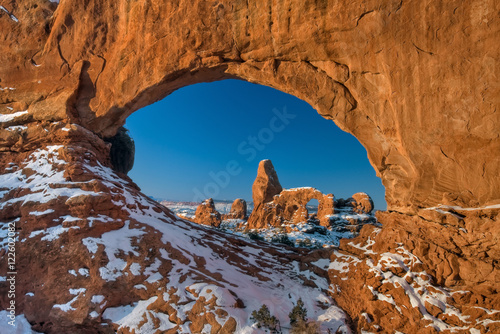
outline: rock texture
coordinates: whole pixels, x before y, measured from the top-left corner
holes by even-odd
[[[231,206],[230,213],[226,215],[226,219],[246,219],[247,217],[247,204],[245,200],[240,198],[235,200],[234,201]]]
[[[278,194],[282,191],[282,187],[279,181],[278,176],[271,161],[272,160],[262,160],[259,164],[256,178],[253,184],[252,189],[252,193],[254,208],[257,208],[263,204],[272,201],[274,196]]]
[[[374,206],[373,202],[371,198],[368,194],[362,192],[354,194],[349,200],[348,198],[349,205],[351,205],[352,206],[354,211],[358,213],[371,213],[373,210]]]
[[[333,199],[333,195],[325,195],[315,188],[307,187],[300,188],[284,189],[278,194],[274,196],[273,200],[255,207],[248,220],[247,229],[264,228],[270,226],[280,226],[284,224],[289,224],[305,222],[309,219],[308,210],[306,206],[311,199],[317,199],[319,203],[317,218],[326,226],[329,226],[329,216],[334,213]]]
[[[210,1],[78,1],[14,0],[3,3],[0,12],[0,218],[2,225],[0,263],[6,264],[7,224],[14,223],[19,234],[17,312],[24,313],[35,330],[49,333],[122,332],[140,331],[129,324],[103,319],[105,309],[135,303],[139,318],[167,326],[166,318],[174,325],[164,331],[198,331],[204,323],[227,332],[242,330],[244,321],[238,307],[245,305],[245,313],[261,305],[248,304],[265,281],[259,302],[284,287],[294,298],[307,296],[317,318],[322,314],[314,303],[327,292],[311,288],[311,272],[328,272],[329,283],[315,277],[318,287],[333,284],[341,288],[329,293],[348,314],[345,321],[355,330],[415,332],[474,328],[484,332],[499,331],[499,280],[500,126],[498,78],[498,1],[474,0],[466,2],[377,0],[260,2]],[[110,148],[101,138],[112,138],[130,114],[186,85],[229,78],[236,78],[273,87],[302,99],[364,144],[370,161],[385,187],[389,212],[378,214],[383,229],[370,231],[331,254],[316,254],[315,260],[331,256],[332,266],[321,269],[304,259],[294,262],[271,247],[260,257],[261,248],[219,235],[212,237],[201,227],[181,221],[142,195],[130,179],[111,170]],[[0,307],[5,310],[7,283],[0,280]],[[261,265],[270,263],[279,277],[269,277]],[[239,294],[234,291],[235,282],[245,282]],[[245,275],[233,279],[225,271]],[[6,276],[7,268],[1,267],[0,276]]]
[[[220,213],[216,210],[214,202],[211,197],[200,204],[197,208],[195,213],[194,222],[199,224],[212,226],[217,228],[221,224],[222,218]]]
[[[9,304],[7,276],[7,251],[9,227],[17,232],[15,273],[16,281],[16,313],[24,315],[34,331],[46,333],[151,333],[158,330],[164,333],[199,333],[208,325],[218,333],[238,333],[252,331],[250,313],[265,302],[285,325],[294,301],[301,297],[315,320],[331,311],[338,315],[324,325],[324,329],[348,331],[349,318],[326,293],[327,273],[311,262],[328,255],[316,252],[306,257],[303,251],[283,251],[266,243],[255,243],[178,219],[167,209],[141,193],[136,185],[124,175],[112,171],[105,142],[82,127],[60,123],[42,128],[27,128],[30,135],[50,133],[39,138],[53,144],[25,153],[9,155],[10,159],[0,159],[0,298],[1,329],[7,327],[5,310]],[[284,301],[283,295],[291,296]],[[318,306],[319,297],[323,303]]]
[[[414,213],[420,207],[430,207],[441,204],[476,207],[499,203],[499,137],[498,92],[495,75],[500,51],[495,47],[497,35],[497,3],[493,0],[476,0],[460,6],[450,3],[399,2],[394,0],[314,3],[295,1],[270,7],[259,2],[237,3],[222,1],[217,4],[192,0],[176,4],[162,0],[131,5],[128,1],[122,0],[109,4],[93,0],[84,3],[72,0],[62,2],[57,6],[44,0],[17,0],[5,5],[18,21],[12,19],[2,11],[0,26],[2,40],[0,68],[2,113],[29,109],[26,121],[71,121],[106,137],[113,136],[131,113],[188,84],[234,77],[276,88],[307,101],[322,115],[357,137],[367,150],[369,159],[386,187],[389,209]]]
[[[306,187],[287,189],[283,189],[278,193],[275,194],[275,187],[270,180],[277,180],[278,176],[272,165],[271,160],[264,160],[259,163],[258,174],[252,189],[258,193],[253,193],[253,199],[258,201],[248,220],[247,229],[259,229],[271,227],[276,227],[307,222],[312,219],[317,220],[321,226],[328,227],[336,224],[334,215],[336,207],[343,211],[347,210],[359,214],[370,214],[373,210],[373,202],[370,196],[365,193],[357,193],[347,200],[341,199],[336,203],[335,198],[333,194],[324,194],[312,187]],[[307,204],[313,199],[318,200],[318,210],[313,219],[308,213]],[[356,219],[351,220],[351,228],[357,231],[361,228],[364,223],[372,222],[368,216],[363,222]],[[271,200],[264,200],[262,194],[266,193],[274,194]],[[273,175],[273,177],[268,177],[268,173]],[[266,165],[271,167],[264,168]]]
[[[382,229],[367,225],[363,228],[359,237],[352,240],[341,240],[340,249],[332,255],[329,273],[333,285],[332,295],[342,308],[352,315],[358,331],[376,332],[379,328],[384,328],[384,332],[432,333],[453,331],[467,333],[472,326],[477,332],[486,333],[500,331],[499,297],[497,288],[500,276],[498,267],[484,253],[471,255],[471,249],[475,246],[466,241],[467,235],[466,229],[451,225],[444,231],[435,224],[419,217],[409,221],[398,214],[379,213],[379,218],[386,223]],[[492,244],[499,238],[485,231],[488,236],[485,241],[489,255],[497,252],[497,246]],[[432,244],[426,241],[426,235],[438,232],[443,234],[439,244]],[[474,225],[475,218],[467,217],[462,220],[464,226]],[[406,232],[401,224],[412,224],[413,232]],[[437,213],[445,220],[453,220],[448,213]],[[490,212],[477,213],[492,218],[499,214]]]

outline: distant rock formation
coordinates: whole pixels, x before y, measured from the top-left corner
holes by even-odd
[[[246,219],[247,217],[247,203],[244,199],[238,198],[232,203],[231,209],[229,213],[223,216],[223,219]]]
[[[327,194],[323,196],[321,201],[319,201],[318,208],[317,217],[319,217],[320,225],[327,227],[330,226],[330,216],[334,214],[335,212],[335,198],[333,194]]]
[[[363,192],[360,192],[355,194],[349,199],[354,211],[357,213],[361,214],[366,213],[370,213],[373,211],[374,207],[373,201],[369,195]]]
[[[247,230],[275,227],[285,227],[286,230],[290,230],[289,225],[311,222],[316,225],[320,225],[324,227],[333,227],[337,230],[343,230],[353,232],[358,232],[364,224],[375,222],[375,218],[371,215],[367,217],[361,214],[370,214],[374,207],[371,197],[364,192],[360,192],[347,199],[340,198],[336,200],[333,194],[324,194],[317,189],[310,187],[304,187],[288,189],[283,189],[281,185],[271,160],[263,160],[259,163],[257,176],[252,186],[254,203],[254,208],[246,223],[241,225]],[[215,208],[214,202],[211,198],[198,205],[194,219],[184,218],[200,224],[218,227],[223,220],[234,219],[247,220],[247,203],[242,199],[237,199],[233,202],[229,213],[222,215]],[[318,208],[316,213],[310,215],[306,205],[313,199],[318,200]],[[336,215],[336,207],[340,212],[353,214],[347,218]]]
[[[319,201],[318,211],[314,218],[319,222],[319,224],[326,227],[331,226],[334,213],[335,213],[335,198],[333,194],[324,194],[320,191],[311,187],[306,187],[287,189],[281,190],[278,194],[277,191],[280,187],[277,174],[270,160],[264,160],[260,162],[256,179],[253,186],[254,209],[248,220],[247,229],[258,229],[272,226],[276,227],[285,224],[294,224],[306,222],[312,218],[308,213],[307,204],[310,200],[315,199]],[[355,213],[370,213],[373,209],[373,202],[370,197],[365,193],[357,193],[347,200],[340,199],[340,208],[351,207]],[[360,224],[355,218],[352,223],[356,230],[360,229]]]
[[[259,164],[256,178],[253,184],[252,189],[252,195],[255,209],[256,208],[263,203],[269,202],[273,200],[273,196],[278,194],[282,191],[282,187],[279,181],[278,176],[271,161],[272,160],[262,160]]]
[[[217,228],[221,224],[222,220],[221,214],[216,210],[214,202],[211,197],[203,202],[197,207],[194,219],[195,222],[199,224],[212,226]]]

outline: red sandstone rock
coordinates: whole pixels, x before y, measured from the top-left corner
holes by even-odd
[[[110,258],[101,244],[94,255],[80,241],[120,229],[127,222],[148,232],[141,240],[134,238],[135,252],[120,252],[128,269],[136,262],[143,268],[153,266],[151,255],[166,249],[171,260],[160,258],[159,271],[170,280],[173,264],[197,262],[197,268],[191,267],[185,277],[210,277],[213,282],[224,278],[204,270],[201,254],[190,255],[162,241],[157,230],[136,220],[160,210],[168,227],[198,230],[196,225],[173,224],[174,215],[140,196],[137,187],[121,174],[109,178],[96,172],[109,165],[109,149],[100,138],[113,136],[129,114],[188,84],[234,77],[280,89],[308,102],[321,114],[355,136],[366,147],[369,159],[384,184],[390,213],[379,213],[378,219],[384,227],[375,237],[367,233],[356,240],[343,242],[340,251],[331,256],[349,261],[347,272],[329,270],[336,301],[351,317],[358,330],[416,332],[431,331],[420,309],[412,307],[401,288],[383,283],[369,263],[378,263],[383,254],[397,254],[402,249],[419,258],[407,268],[425,272],[407,280],[422,279],[422,284],[439,284],[470,292],[453,294],[453,305],[472,321],[466,325],[453,315],[439,316],[446,323],[475,328],[483,332],[500,332],[498,323],[479,322],[496,316],[476,307],[500,310],[498,258],[498,207],[482,208],[500,203],[500,149],[497,76],[499,54],[497,9],[494,1],[447,2],[355,1],[340,1],[326,5],[294,0],[287,6],[249,3],[184,1],[177,4],[160,0],[139,3],[65,0],[58,5],[47,0],[21,0],[2,3],[10,15],[0,9],[0,114],[6,118],[0,124],[0,176],[26,168],[24,175],[38,175],[22,164],[38,149],[60,144],[65,147],[56,150],[67,164],[48,159],[55,173],[60,173],[68,184],[61,180],[45,193],[62,195],[45,202],[23,200],[36,193],[29,187],[0,185],[2,224],[16,220],[25,243],[19,243],[19,312],[23,312],[36,330],[51,333],[101,330],[103,306],[90,302],[90,294],[102,294],[110,307],[161,296],[154,310],[166,312],[178,326],[185,320],[175,311],[176,291],[158,291],[159,283],[148,283],[146,289],[133,288],[147,277],[129,274],[107,283],[98,274]],[[261,269],[244,263],[235,238],[222,249],[212,246],[242,270],[258,277]],[[89,196],[71,198],[63,194],[79,190],[105,194],[100,202]],[[75,312],[63,313],[52,307],[77,297]],[[63,224],[76,224],[53,241],[41,240]],[[201,300],[191,318],[204,313],[208,324],[212,305]],[[90,277],[68,274],[68,269],[88,269]],[[1,307],[6,309],[6,285],[0,282]],[[87,287],[87,293],[70,294],[68,289]],[[236,329],[235,320],[229,317],[223,327]],[[285,254],[277,254],[275,261],[288,261]],[[402,275],[401,266],[386,275]],[[211,239],[205,233],[194,244]],[[87,316],[90,311],[98,312],[98,319]],[[13,118],[6,115],[29,110]],[[7,263],[4,252],[0,263]]]
[[[271,161],[269,160],[262,160],[259,164],[258,168],[257,175],[252,187],[252,192],[254,207],[255,208],[259,207],[261,204],[266,203],[272,201],[274,196],[278,194],[282,191],[282,188],[278,178],[277,174]]]
[[[225,214],[225,219],[246,219],[247,217],[247,204],[245,200],[243,199],[235,199],[231,206],[230,213],[226,215]]]
[[[216,209],[212,198],[209,198],[200,204],[197,208],[195,214],[194,221],[199,224],[212,226],[217,228],[221,224],[222,220],[221,215]]]
[[[248,220],[247,229],[262,228],[272,226],[281,226],[283,223],[288,224],[293,224],[306,222],[310,219],[306,205],[311,199],[315,199],[319,201],[318,212],[316,217],[323,226],[330,226],[330,217],[334,212],[334,198],[332,194],[324,195],[319,190],[309,187],[303,187],[304,188],[283,189],[279,195],[275,195],[272,201],[261,205],[255,208]]]
[[[348,201],[353,208],[354,211],[361,214],[364,213],[371,213],[374,207],[374,206],[373,202],[371,198],[368,194],[361,192],[353,195]]]
[[[323,195],[323,197],[321,201],[319,201],[318,208],[317,217],[319,218],[320,224],[321,225],[326,227],[330,226],[330,216],[334,214],[335,212],[335,198],[333,194],[325,194],[327,195]]]
[[[30,120],[51,122],[64,120],[80,124],[100,135],[111,138],[131,113],[188,84],[234,77],[272,87],[294,95],[308,102],[321,114],[355,136],[367,149],[368,157],[385,185],[389,210],[414,213],[418,208],[446,204],[474,207],[500,203],[499,158],[500,141],[497,132],[500,116],[492,110],[497,110],[495,66],[500,53],[495,46],[497,35],[495,2],[488,1],[481,5],[474,1],[458,8],[452,3],[433,3],[424,10],[419,2],[401,4],[397,1],[344,1],[326,6],[295,1],[285,8],[277,5],[271,9],[256,2],[247,6],[223,0],[217,10],[209,3],[190,0],[174,6],[166,0],[157,0],[133,6],[122,0],[110,5],[93,0],[89,2],[67,1],[56,4],[42,0],[18,0],[4,5],[19,21],[13,21],[4,11],[0,19],[0,35],[5,42],[0,49],[0,99],[3,114],[11,107],[16,111],[28,109]],[[462,59],[478,59],[470,64]]]

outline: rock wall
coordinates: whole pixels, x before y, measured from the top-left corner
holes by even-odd
[[[351,244],[364,248],[362,252],[346,245],[328,256],[364,262],[346,272],[329,270],[329,281],[338,285],[345,294],[329,291],[348,315],[344,319],[355,331],[380,325],[387,331],[415,331],[429,324],[420,320],[432,314],[435,326],[497,330],[499,304],[498,241],[500,190],[500,126],[498,78],[498,1],[476,0],[467,2],[378,0],[249,2],[237,1],[88,1],[64,0],[59,4],[44,0],[11,0],[0,11],[0,187],[2,234],[8,223],[15,222],[24,244],[20,244],[20,294],[19,310],[39,330],[57,334],[62,331],[85,332],[85,328],[101,328],[103,307],[89,301],[91,293],[105,296],[109,307],[138,302],[155,302],[147,316],[172,315],[173,330],[192,325],[192,331],[216,318],[201,309],[229,311],[220,325],[230,331],[248,320],[236,317],[242,304],[231,294],[232,278],[228,278],[223,300],[207,306],[204,289],[184,283],[181,297],[166,289],[175,286],[177,276],[168,276],[174,267],[197,283],[220,282],[221,274],[203,271],[205,253],[218,257],[217,271],[232,270],[221,263],[238,263],[239,240],[227,240],[222,244],[191,224],[176,221],[172,214],[146,199],[128,178],[111,172],[110,147],[101,139],[113,137],[130,114],[186,85],[234,77],[275,88],[305,100],[323,116],[355,136],[365,146],[369,159],[385,187],[389,212],[378,216],[385,228],[371,236],[367,234]],[[389,273],[377,261],[387,259],[386,253],[393,253],[392,275],[411,281],[407,261],[422,262],[410,272],[426,272],[430,278],[418,286],[445,286],[456,305],[437,303],[444,315],[439,318],[439,311],[388,285],[404,284],[402,280],[384,281]],[[271,247],[262,258],[274,258],[281,275],[261,278],[270,282],[264,295],[278,291],[282,282],[292,292],[311,283],[309,264],[299,261],[308,276],[293,271],[298,267]],[[114,230],[126,233],[124,248],[102,246]],[[252,264],[243,264],[245,286],[257,286],[252,274],[260,271]],[[197,304],[189,315],[176,313],[177,298]],[[469,312],[471,321],[459,322],[451,314],[463,315],[463,304],[471,309],[484,308],[484,314]],[[124,294],[158,271],[165,279]],[[74,313],[57,311],[75,298]],[[120,274],[119,282],[104,280],[101,268],[112,276]],[[302,276],[302,283],[287,279],[286,271]],[[90,284],[85,276],[67,272],[88,269]],[[360,309],[361,301],[371,299],[369,310]],[[362,282],[376,277],[371,291]],[[304,295],[317,296],[318,290],[303,289]],[[464,298],[455,298],[456,291],[468,291]],[[201,312],[211,319],[193,321]],[[163,263],[155,272],[153,258]],[[398,263],[398,249],[406,255]],[[73,269],[66,259],[77,259]],[[149,274],[138,273],[136,263]],[[122,333],[133,329],[120,324]],[[199,245],[185,252],[186,244]],[[82,240],[95,240],[88,248]],[[53,294],[64,286],[66,294]],[[363,323],[360,311],[368,314]],[[48,170],[35,171],[40,164]],[[0,283],[3,297],[6,285]],[[351,297],[361,296],[356,304]],[[2,247],[2,264],[6,255]]]
[[[478,0],[457,4],[452,2],[350,1],[291,1],[275,3],[220,1],[216,3],[190,0],[179,3],[163,0],[140,2],[63,1],[57,6],[44,0],[10,1],[6,8],[17,20],[2,12],[0,19],[1,52],[0,101],[3,114],[28,109],[23,123],[66,120],[108,137],[113,135],[131,113],[189,84],[235,77],[276,88],[307,101],[323,116],[336,122],[342,129],[355,135],[366,148],[371,163],[384,183],[389,210],[414,213],[419,207],[430,207],[440,204],[476,207],[499,203],[499,154],[500,147],[497,79],[499,51],[496,45],[498,3],[493,0]],[[1,143],[4,150],[13,144]]]

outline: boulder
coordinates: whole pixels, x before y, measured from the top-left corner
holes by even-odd
[[[228,216],[229,217],[233,219],[245,219],[247,216],[247,204],[245,200],[240,198],[239,198],[233,201],[230,212]]]
[[[218,227],[222,221],[221,214],[216,210],[213,199],[209,198],[201,203],[197,208],[195,214],[194,221],[199,224],[206,225],[214,227]]]
[[[374,207],[373,201],[369,195],[363,192],[359,192],[359,193],[354,194],[348,201],[353,208],[353,212],[354,211],[361,214],[366,213],[370,213],[373,211]]]

